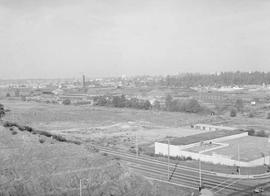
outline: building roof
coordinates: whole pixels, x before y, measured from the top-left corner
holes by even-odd
[[[237,128],[225,126],[221,126],[206,124],[196,124],[193,126],[198,126],[203,127],[201,126],[214,128],[221,130],[236,130]]]
[[[218,131],[215,131],[202,133],[194,135],[186,136],[187,137],[174,138],[170,139],[170,144],[173,145],[186,145],[196,143],[203,141],[211,140],[215,139],[232,135],[243,133],[245,131],[239,130],[232,130],[234,131],[226,130],[222,130]],[[166,140],[164,141],[159,141],[162,143],[167,143],[168,141]]]

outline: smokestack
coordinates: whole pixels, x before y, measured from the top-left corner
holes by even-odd
[[[84,89],[86,85],[85,82],[85,75],[83,75],[83,87]]]

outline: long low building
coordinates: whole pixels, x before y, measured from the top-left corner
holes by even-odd
[[[237,128],[225,126],[210,125],[208,124],[196,124],[191,127],[202,130],[210,131],[214,131],[227,130],[231,131],[236,130],[237,130]]]
[[[270,164],[270,157],[264,151],[264,157],[261,156],[263,149],[269,149],[270,145],[267,141],[267,138],[260,138],[256,137],[248,136],[248,132],[243,131],[239,130],[223,130],[219,131],[212,131],[194,135],[178,138],[170,138],[163,141],[155,142],[155,154],[167,156],[168,155],[174,157],[181,157],[190,158],[195,160],[199,160],[215,164],[219,164],[231,166],[252,167],[266,164]],[[262,145],[259,148],[259,143],[257,146],[251,145],[248,150],[245,143],[259,142],[256,140],[260,140]],[[238,149],[240,144],[240,150],[242,147],[242,153],[241,158],[242,159],[238,160]]]

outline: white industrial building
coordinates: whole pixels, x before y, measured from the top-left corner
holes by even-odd
[[[241,159],[236,160],[231,157],[227,155],[215,153],[215,150],[224,149],[230,145],[226,141],[234,140],[246,137],[250,137],[247,132],[241,131],[234,128],[230,129],[225,129],[219,130],[219,126],[214,126],[212,127],[208,126],[207,132],[199,134],[178,138],[170,138],[166,140],[158,142],[155,142],[155,154],[167,156],[168,155],[174,157],[180,157],[191,158],[195,160],[199,160],[215,164],[219,164],[231,166],[251,167],[266,164],[270,164],[270,156],[260,157],[254,160],[249,161],[239,160]],[[203,125],[201,124],[197,127],[202,127]]]
[[[238,128],[224,126],[220,126],[205,124],[196,124],[192,126],[193,128],[203,130],[210,131],[214,131],[227,130],[232,131],[237,129]]]

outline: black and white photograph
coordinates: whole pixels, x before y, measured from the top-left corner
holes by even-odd
[[[0,196],[270,196],[270,0],[0,0]]]

